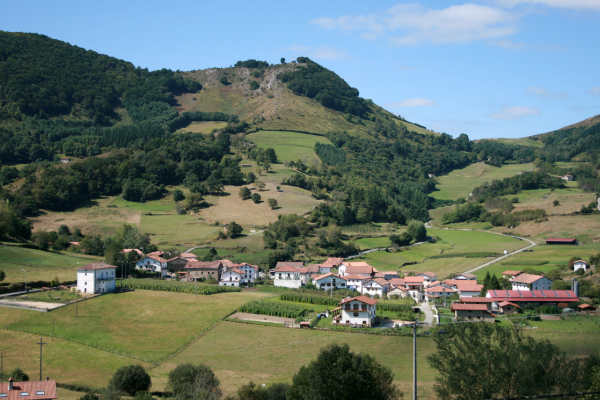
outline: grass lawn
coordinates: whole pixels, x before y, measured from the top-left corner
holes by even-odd
[[[206,242],[211,239],[216,238],[218,232],[224,229],[219,226],[212,226],[203,221],[199,220],[197,216],[171,214],[173,215],[141,215],[140,232],[149,234],[153,243],[157,244],[160,247],[170,247],[174,245],[183,245],[190,247]]]
[[[544,209],[549,214],[563,214],[575,212],[580,210],[582,206],[586,206],[591,202],[596,200],[595,194],[583,191],[576,187],[570,187],[562,189],[557,189],[553,191],[546,189],[540,189],[524,191],[516,195],[506,197],[511,198],[515,197],[519,198],[519,203],[514,204],[515,208],[514,211],[526,209]],[[559,205],[555,206],[553,204],[555,200],[559,201]]]
[[[215,129],[221,129],[226,127],[227,123],[218,121],[192,121],[191,124],[184,128],[181,128],[176,131],[176,133],[184,133],[188,132],[197,133],[203,133],[207,134],[211,133]]]
[[[223,322],[179,354],[151,371],[154,387],[159,390],[165,385],[168,372],[178,365],[184,363],[196,363],[200,360],[213,368],[218,377],[225,392],[230,393],[251,380],[256,384],[280,382],[290,382],[292,377],[300,368],[316,358],[321,348],[333,343],[348,343],[354,352],[367,352],[376,358],[378,362],[390,368],[394,374],[396,384],[406,393],[410,393],[412,382],[412,337],[392,337],[271,327],[237,323]],[[432,353],[435,346],[430,338],[419,339],[418,365],[419,395],[423,398],[435,398],[431,389],[435,373],[426,363],[426,356]]]
[[[118,351],[142,360],[157,361],[178,349],[242,304],[251,300],[266,297],[260,293],[229,293],[206,296],[196,296],[189,294],[137,290],[121,294],[109,294],[79,303],[77,311],[74,304],[32,318],[12,325],[9,329],[21,329],[45,336],[50,336],[52,332],[52,322],[55,322],[55,334],[78,343],[88,344],[111,351]]]
[[[35,281],[50,281],[57,277],[61,282],[76,280],[76,268],[89,263],[100,261],[100,257],[91,256],[74,253],[64,252],[59,253],[42,251],[33,249],[28,249],[16,246],[0,245],[0,250],[1,268],[6,274],[5,283],[22,282],[26,280],[30,282]],[[27,272],[22,272],[23,268]]]
[[[300,159],[307,163],[319,160],[315,153],[314,148],[316,143],[332,144],[326,137],[306,134],[288,131],[258,131],[245,136],[246,140],[254,142],[257,146],[265,148],[270,147],[274,149],[280,162],[289,161],[295,161]]]
[[[40,315],[40,312],[31,310],[23,309],[8,307],[0,307],[0,328],[3,328],[11,324],[36,316]]]
[[[453,171],[448,174],[436,178],[438,183],[437,190],[430,195],[437,199],[455,200],[458,198],[465,198],[471,193],[472,189],[479,186],[485,182],[490,182],[495,179],[501,179],[513,176],[523,171],[533,168],[533,164],[511,164],[505,165],[500,168],[488,165],[482,162],[479,162],[458,170]]]

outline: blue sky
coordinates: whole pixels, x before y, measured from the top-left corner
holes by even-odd
[[[253,58],[277,64],[282,56],[288,61],[299,56],[307,56],[337,73],[364,96],[394,113],[435,130],[456,136],[464,132],[471,138],[521,137],[553,130],[600,114],[600,0],[496,0],[464,2],[443,0],[413,2],[381,1],[210,1],[80,1],[19,0],[4,3],[0,9],[0,30],[39,33],[85,48],[126,60],[151,70],[165,68],[188,70],[230,66],[237,61]]]

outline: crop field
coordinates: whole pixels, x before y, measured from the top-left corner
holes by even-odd
[[[50,313],[41,314],[10,326],[11,330],[22,330],[44,336],[51,336],[54,322],[55,335],[77,343],[84,344],[114,352],[124,353],[131,357],[144,361],[155,362],[160,360],[195,338],[227,314],[246,302],[263,298],[266,294],[256,293],[227,293],[208,296],[196,296],[189,294],[137,290],[133,292],[106,295],[58,309]]]
[[[265,148],[270,147],[274,149],[280,162],[302,160],[306,163],[310,163],[319,160],[314,150],[315,143],[331,144],[330,140],[323,136],[312,135],[288,131],[259,131],[246,135],[245,139],[254,142],[257,146]]]
[[[61,253],[49,252],[12,246],[0,245],[0,250],[1,268],[6,274],[6,278],[4,282],[15,283],[13,282],[38,281],[50,281],[57,277],[61,281],[72,281],[76,279],[76,268],[89,263],[99,261],[100,257],[91,256],[74,253]]]
[[[154,384],[157,389],[164,387],[167,373],[178,364],[201,361],[213,368],[225,390],[230,393],[251,380],[256,384],[282,382],[290,382],[292,377],[300,368],[316,358],[321,348],[334,343],[348,343],[352,351],[369,353],[385,366],[389,367],[394,374],[396,383],[403,391],[409,393],[412,383],[412,337],[393,337],[295,329],[289,329],[228,322],[223,322],[186,349],[151,372]],[[434,344],[430,338],[419,339],[418,365],[419,381],[419,394],[421,398],[434,398],[431,389],[434,377],[434,373],[427,364],[426,356],[434,351]]]
[[[213,226],[199,220],[197,216],[172,214],[174,215],[143,215],[140,227],[141,232],[149,234],[151,238],[152,242],[162,247],[170,247],[174,245],[186,245],[183,247],[189,247],[203,243],[215,238],[219,232],[224,229],[219,226]]]
[[[520,235],[524,236],[543,244],[546,238],[577,238],[581,244],[594,243],[600,242],[600,232],[597,230],[600,225],[600,214],[592,214],[588,215],[549,216],[547,221],[537,223],[533,221],[525,222],[514,228],[513,231]],[[494,230],[503,231],[509,231],[505,228],[497,228]]]
[[[436,178],[438,183],[437,187],[438,191],[431,193],[431,196],[437,199],[455,200],[458,198],[465,198],[471,193],[472,189],[486,182],[490,182],[495,179],[501,179],[513,176],[523,171],[533,168],[533,164],[511,164],[505,165],[500,168],[488,165],[482,162],[479,162]]]

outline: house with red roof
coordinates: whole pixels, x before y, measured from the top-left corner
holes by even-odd
[[[237,264],[233,267],[244,272],[244,281],[247,283],[254,283],[256,280],[258,276],[258,265],[253,265],[246,263],[239,263],[241,264]]]
[[[221,273],[222,263],[219,261],[207,261],[187,260],[184,270],[186,273],[186,279],[191,282],[208,280],[209,279],[213,279],[219,281],[221,276],[220,271]]]
[[[375,273],[378,272],[377,269],[365,262],[348,262],[344,261],[338,268],[338,272],[341,277],[352,274],[357,274],[364,275],[368,277],[374,277]]]
[[[498,304],[498,308],[500,312],[500,313],[507,314],[511,314],[518,313],[521,307],[520,308],[517,304],[507,301],[503,301],[499,303]]]
[[[483,284],[478,284],[477,281],[471,280],[447,280],[443,282],[451,288],[457,290],[459,293],[461,298],[466,297],[474,297],[479,296],[483,288]]]
[[[502,273],[502,277],[510,280],[516,277],[522,273],[521,271],[513,270],[507,270]]]
[[[190,259],[182,258],[181,256],[177,256],[170,259],[167,259],[167,266],[168,270],[176,272],[183,271],[189,260]]]
[[[495,322],[495,315],[491,313],[488,309],[486,304],[453,303],[451,307],[451,311],[455,312],[455,317],[457,321],[462,320],[470,321],[491,322]]]
[[[551,288],[553,281],[545,277],[540,275],[536,275],[532,274],[522,273],[515,277],[510,280],[512,286],[512,290],[548,290]]]
[[[437,281],[437,274],[433,272],[421,272],[423,273],[419,273],[415,274],[415,276],[424,278],[424,285],[426,288],[429,284],[429,283]]]
[[[378,301],[367,296],[361,295],[356,297],[343,299],[340,303],[341,309],[340,315],[334,319],[334,323],[350,325],[356,324],[355,325],[371,327],[375,324],[376,312],[376,305]]]
[[[389,299],[392,296],[399,296],[399,298],[405,298],[409,296],[410,295],[408,289],[402,286],[398,286],[396,287],[392,287],[387,293]]]
[[[141,259],[136,262],[136,269],[148,271],[159,272],[162,277],[168,277],[167,267],[168,269],[167,260],[158,255],[150,254],[145,257]]]
[[[91,263],[77,268],[77,290],[82,293],[93,294],[98,294],[114,292],[116,289],[116,271],[117,267],[103,262],[96,263]]]
[[[452,279],[457,280],[477,280],[477,276],[471,273],[462,273],[457,275]]]
[[[343,277],[347,280],[347,284],[349,289],[353,289],[361,293],[362,293],[362,287],[363,283],[371,279],[371,278],[364,275],[354,274],[348,274],[350,275],[346,275]]]
[[[38,381],[16,382],[10,377],[7,382],[0,383],[0,399],[5,400],[50,400],[57,399],[57,394],[56,381],[52,380]]]
[[[310,273],[307,268],[301,267],[296,267],[288,265],[283,265],[270,271],[275,286],[285,287],[290,288],[294,288],[296,289],[307,283],[310,275]]]
[[[488,311],[492,311],[492,307],[493,301],[491,298],[483,297],[464,297],[460,299],[459,303],[466,304],[484,304],[488,307]]]
[[[584,260],[578,260],[573,262],[574,271],[581,269],[585,272],[590,268],[590,267],[586,261]]]
[[[227,286],[238,287],[246,283],[243,278],[244,272],[236,268],[231,268],[233,269],[229,269],[221,275],[221,279],[219,281],[219,286]]]
[[[485,296],[493,300],[492,308],[496,310],[499,306],[499,303],[506,301],[516,304],[522,307],[529,303],[542,304],[549,304],[556,305],[559,303],[564,303],[577,302],[580,300],[572,290],[489,290]]]
[[[390,288],[390,282],[382,278],[373,278],[362,283],[362,294],[373,296],[377,295],[381,298]]]
[[[348,280],[344,278],[332,273],[326,273],[318,276],[313,279],[313,284],[319,289],[325,290],[338,289],[347,289],[348,286],[347,281]]]

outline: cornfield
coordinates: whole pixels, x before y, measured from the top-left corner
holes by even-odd
[[[284,304],[267,301],[253,301],[239,307],[238,311],[240,312],[288,318],[296,318],[305,316],[308,310],[307,307],[296,305]]]
[[[512,261],[502,262],[501,265],[506,266],[535,266],[544,265],[549,263],[550,262],[545,260],[539,261],[531,260],[529,261]]]
[[[210,295],[227,292],[240,292],[241,288],[236,287],[220,286],[189,282],[153,280],[141,279],[125,279],[123,282],[123,286],[128,288],[145,290],[162,291],[197,294],[202,295]]]
[[[461,252],[463,253],[456,252],[458,253],[453,253],[434,255],[429,257],[429,259],[452,258],[462,257],[469,258],[479,258],[496,257],[501,255],[496,252]]]
[[[303,293],[296,293],[291,292],[287,293],[282,293],[279,297],[281,300],[302,303],[331,306],[338,306],[342,298],[340,298],[325,296]]]

